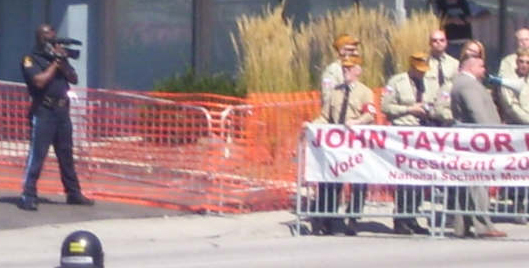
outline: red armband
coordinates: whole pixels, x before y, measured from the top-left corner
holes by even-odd
[[[362,108],[361,112],[364,113],[369,113],[373,115],[377,114],[376,113],[376,109],[375,106],[371,103],[367,103],[363,105]]]

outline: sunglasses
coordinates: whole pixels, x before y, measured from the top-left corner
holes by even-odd
[[[444,42],[447,40],[444,38],[431,38],[430,40],[433,42]]]

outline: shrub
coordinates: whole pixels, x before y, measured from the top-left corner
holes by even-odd
[[[216,74],[208,76],[201,76],[195,75],[191,69],[189,69],[182,75],[177,74],[174,76],[163,79],[155,83],[154,90],[158,92],[187,93],[210,93],[229,96],[242,97],[246,97],[246,90],[236,84],[234,80],[228,74]]]

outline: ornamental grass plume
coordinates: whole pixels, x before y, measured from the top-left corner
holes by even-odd
[[[388,34],[393,31],[394,23],[382,5],[377,9],[367,9],[360,5],[354,5],[348,8],[334,12],[329,12],[322,18],[315,20],[311,20],[314,44],[314,49],[313,53],[317,55],[316,60],[317,68],[321,74],[322,69],[337,58],[336,52],[332,46],[333,41],[335,37],[341,34],[349,34],[361,41],[360,48],[360,54],[363,59],[363,72],[361,80],[362,82],[372,88],[382,85],[384,81],[384,69],[385,57],[389,49]]]
[[[392,68],[393,66],[394,73],[398,73],[407,71],[409,67],[409,56],[415,52],[429,52],[429,34],[435,30],[439,29],[440,24],[440,20],[431,10],[426,12],[413,12],[410,17],[401,24],[394,28],[389,37],[390,45]]]
[[[231,37],[239,62],[239,83],[247,89],[249,93],[262,92],[287,92],[310,89],[310,73],[307,71],[310,65],[310,59],[309,38],[305,30],[295,32],[292,20],[283,18],[283,4],[271,9],[269,5],[264,9],[262,15],[254,16],[243,15],[237,19],[238,39],[232,32]]]

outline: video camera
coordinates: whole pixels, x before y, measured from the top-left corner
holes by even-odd
[[[45,51],[50,57],[54,58],[63,59],[70,58],[74,59],[78,59],[80,55],[80,51],[79,50],[66,47],[64,46],[75,45],[82,45],[82,42],[78,40],[70,38],[55,38],[46,42]],[[56,44],[60,44],[66,52],[66,55],[59,54],[55,52],[54,47]]]

